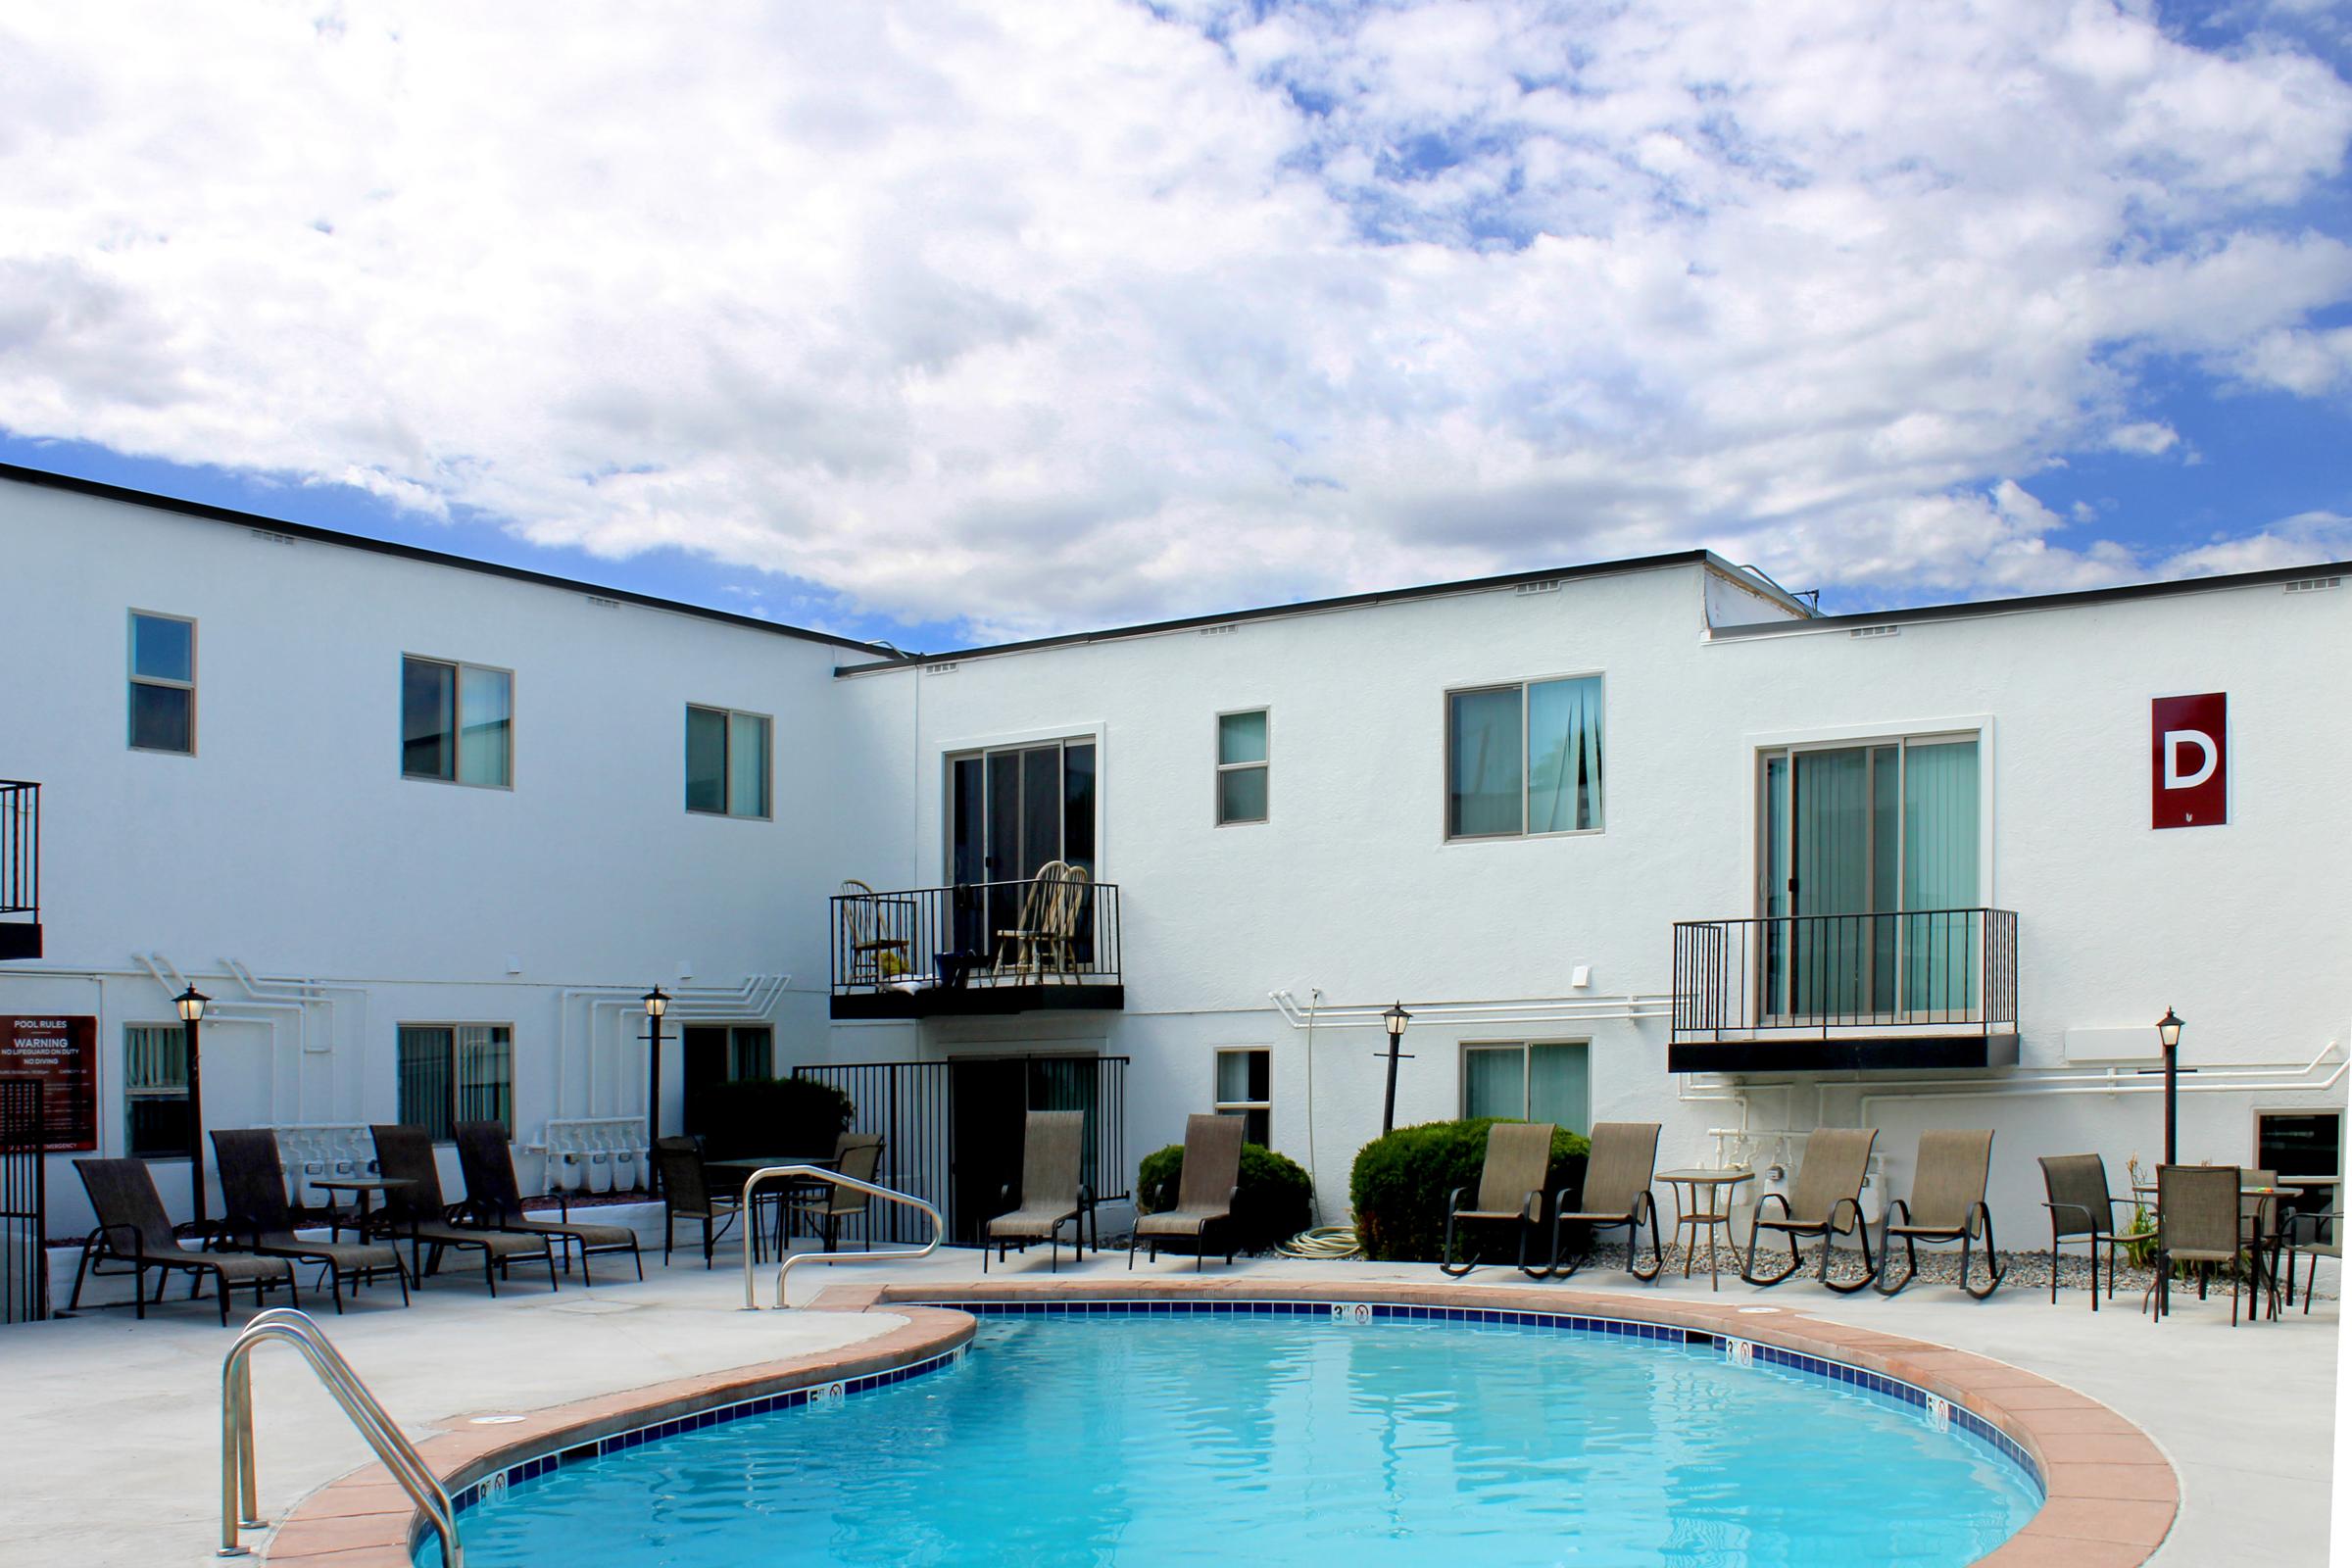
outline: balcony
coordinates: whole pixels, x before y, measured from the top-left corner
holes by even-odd
[[[850,892],[830,899],[830,1016],[837,1020],[996,1015],[1051,1010],[1121,1010],[1124,1005],[1118,889],[1116,884],[1020,881],[984,883],[886,892]]]
[[[1669,1071],[1734,1072],[1962,1069],[2016,1065],[2018,1058],[2015,911],[1978,908],[1678,922],[1674,928],[1673,1001],[1668,1056]]]
[[[37,958],[43,956],[39,896],[39,784],[0,779],[0,960]]]

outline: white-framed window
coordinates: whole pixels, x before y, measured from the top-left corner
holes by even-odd
[[[125,1148],[130,1158],[183,1158],[188,1152],[189,1104],[185,1025],[176,1023],[125,1025]]]
[[[1603,827],[1603,677],[1591,674],[1449,691],[1446,696],[1446,835],[1449,839],[1502,838],[1597,832]]]
[[[1261,824],[1269,820],[1270,710],[1258,709],[1221,713],[1217,717],[1216,825]]]
[[[1582,1134],[1591,1132],[1589,1044],[1582,1042],[1463,1043],[1461,1050],[1462,1115],[1466,1118],[1491,1116],[1548,1123]]]
[[[1220,1114],[1239,1115],[1245,1119],[1245,1141],[1262,1146],[1270,1145],[1270,1049],[1258,1047],[1219,1048],[1215,1054],[1214,1109]]]
[[[770,782],[773,721],[766,715],[689,704],[686,710],[685,761],[685,808],[690,812],[766,819],[771,816]]]
[[[453,1142],[456,1123],[494,1119],[513,1131],[513,1026],[509,1024],[401,1024],[397,1028],[398,1120],[422,1127],[436,1142]]]
[[[405,655],[402,671],[402,775],[493,788],[512,788],[513,772],[514,672],[497,668]]]
[[[194,753],[196,683],[195,644],[196,622],[186,617],[133,611],[129,616],[127,741],[130,749],[187,755]]]

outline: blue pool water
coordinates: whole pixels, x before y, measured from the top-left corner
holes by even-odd
[[[839,1401],[759,1415],[562,1467],[487,1498],[460,1516],[468,1564],[481,1568],[576,1562],[607,1568],[742,1568],[771,1564],[1316,1564],[1748,1568],[1967,1564],[2008,1539],[2040,1502],[2031,1480],[1977,1437],[1935,1429],[1917,1407],[1788,1368],[1730,1365],[1719,1348],[1540,1328],[1384,1321],[1353,1327],[1300,1317],[1049,1316],[984,1319],[971,1354],[949,1369]]]

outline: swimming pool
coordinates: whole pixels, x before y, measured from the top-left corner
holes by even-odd
[[[645,1442],[607,1440],[605,1453],[478,1490],[460,1526],[472,1568],[581,1560],[622,1568],[740,1568],[766,1563],[1304,1563],[1536,1565],[1960,1565],[1989,1552],[2024,1524],[2042,1499],[2012,1445],[1882,1380],[1821,1375],[1822,1364],[1665,1329],[1581,1327],[1532,1314],[1489,1313],[1478,1323],[1397,1308],[1360,1322],[1320,1303],[1287,1312],[1249,1302],[1238,1311],[990,1312],[968,1353],[850,1397],[824,1395]]]

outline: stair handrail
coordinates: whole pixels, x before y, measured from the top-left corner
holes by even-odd
[[[937,1250],[945,1237],[944,1218],[936,1207],[920,1198],[810,1163],[764,1167],[752,1173],[743,1186],[740,1202],[748,1224],[757,1225],[757,1212],[753,1205],[755,1190],[771,1179],[817,1180],[918,1209],[930,1218],[934,1229],[930,1242],[917,1249],[900,1249],[879,1251],[786,1253],[777,1271],[775,1308],[788,1307],[787,1281],[791,1267],[804,1262],[876,1262],[921,1258]],[[747,1232],[744,1249],[745,1310],[759,1310],[753,1249]]]
[[[227,1558],[251,1554],[240,1543],[239,1531],[266,1526],[258,1511],[250,1359],[253,1350],[270,1340],[291,1343],[441,1539],[445,1568],[463,1568],[464,1557],[455,1523],[455,1508],[445,1488],[310,1314],[288,1307],[267,1309],[250,1320],[224,1357],[222,1375],[221,1544],[218,1555]]]

